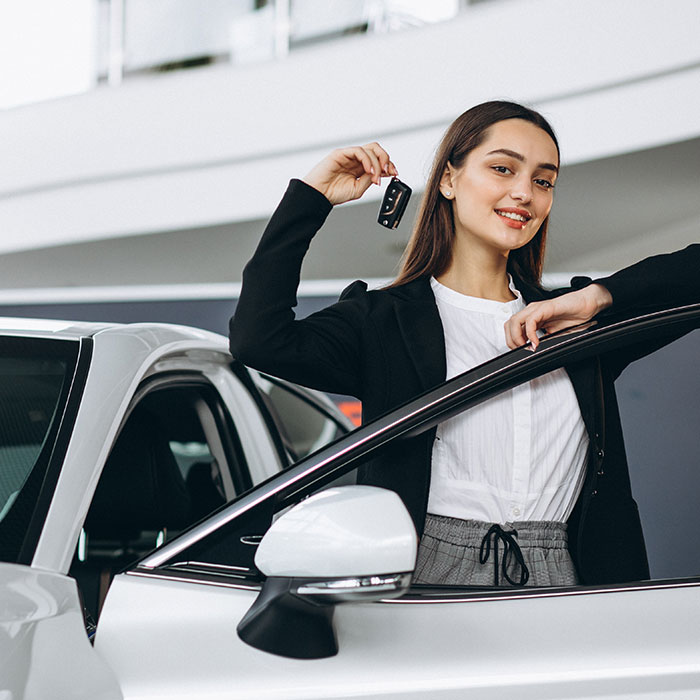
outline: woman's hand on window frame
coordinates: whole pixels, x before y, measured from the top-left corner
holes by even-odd
[[[504,324],[507,346],[513,350],[529,342],[534,352],[540,341],[537,332],[553,333],[588,321],[612,304],[612,294],[601,284],[592,284],[584,288],[547,300],[528,304],[526,308],[515,314]]]

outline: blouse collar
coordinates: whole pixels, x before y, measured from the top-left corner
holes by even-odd
[[[516,299],[506,302],[499,301],[466,295],[456,291],[444,285],[432,276],[430,279],[431,287],[436,299],[456,307],[481,313],[502,315],[504,311],[512,314],[521,309],[525,303],[510,274],[508,274],[509,289],[516,295]]]

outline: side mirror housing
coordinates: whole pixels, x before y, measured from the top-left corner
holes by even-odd
[[[255,558],[256,567],[267,577],[259,596],[236,628],[242,640],[258,649],[293,658],[321,658],[337,654],[338,648],[333,622],[334,606],[339,603],[372,601],[400,596],[408,589],[416,559],[417,537],[413,523],[401,500],[394,492],[370,486],[348,486],[328,489],[305,500],[277,519],[260,542]]]

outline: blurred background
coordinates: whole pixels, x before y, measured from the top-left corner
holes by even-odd
[[[305,261],[300,306],[301,314],[330,302],[351,279],[362,278],[379,285],[392,277],[409,232],[434,148],[447,125],[463,110],[486,99],[510,99],[532,105],[550,119],[559,135],[564,166],[556,191],[545,280],[550,286],[566,283],[573,274],[607,272],[655,252],[677,248],[698,239],[700,136],[700,4],[695,0],[330,0],[26,0],[0,5],[0,314],[112,320],[158,320],[191,323],[224,333],[239,289],[241,271],[290,177],[301,176],[333,146],[380,141],[416,194],[400,228],[390,232],[375,224],[380,188],[333,212]]]

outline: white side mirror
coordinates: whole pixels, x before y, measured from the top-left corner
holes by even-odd
[[[328,489],[303,501],[278,519],[268,530],[257,548],[255,563],[259,570],[267,576],[302,577],[325,577],[370,576],[379,574],[413,571],[417,547],[417,535],[410,516],[397,494],[391,491],[369,486],[347,486]]]
[[[236,628],[242,640],[258,649],[293,658],[319,658],[334,655],[338,649],[332,621],[335,604],[354,601],[366,602],[400,596],[408,589],[417,551],[417,536],[412,520],[400,499],[394,492],[370,486],[348,486],[328,489],[305,500],[280,517],[269,529],[259,544],[255,559],[257,568],[268,577],[259,596]]]

